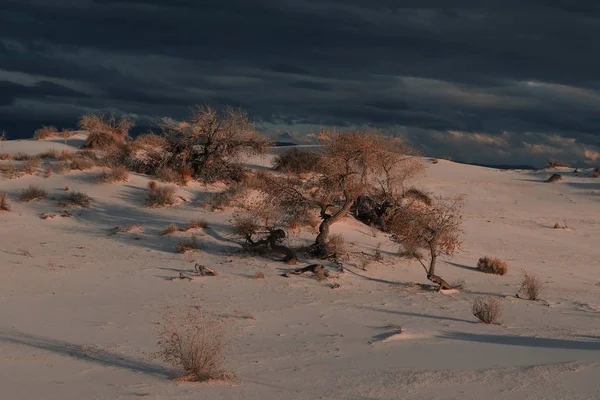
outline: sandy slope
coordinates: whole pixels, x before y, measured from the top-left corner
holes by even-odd
[[[426,282],[421,266],[394,257],[397,246],[380,232],[374,238],[369,228],[349,218],[332,230],[343,233],[352,252],[371,251],[381,242],[385,260],[362,271],[357,256],[347,263],[348,271],[337,280],[342,287],[334,290],[308,277],[280,278],[286,266],[278,262],[241,256],[226,224],[232,212],[209,213],[193,206],[193,201],[204,198],[208,192],[198,184],[178,191],[188,202],[168,209],[152,210],[142,206],[148,177],[132,174],[128,184],[96,185],[91,181],[96,171],[0,180],[0,191],[9,192],[13,211],[0,214],[0,381],[3,399],[402,399],[600,399],[600,285],[598,230],[600,219],[600,180],[567,174],[565,181],[555,184],[543,183],[549,172],[501,171],[441,161],[416,183],[440,195],[466,195],[464,251],[440,265],[439,273],[449,281],[465,280],[467,290],[449,296],[416,290],[409,282]],[[154,330],[161,311],[168,306],[182,308],[201,305],[209,312],[227,317],[232,342],[226,365],[241,378],[234,384],[188,384],[171,382],[172,370],[149,357],[156,350]],[[88,193],[97,200],[91,209],[75,210],[73,218],[40,219],[39,213],[58,211],[53,200],[22,204],[15,201],[18,190],[31,183],[40,184],[57,196],[65,186]],[[203,252],[183,256],[174,252],[175,243],[192,232],[162,238],[158,233],[170,222],[183,224],[194,218],[205,218],[211,226],[201,237]],[[469,311],[471,299],[488,293],[503,298],[504,315],[500,326],[479,325]],[[542,302],[528,302],[514,297],[522,270],[536,273],[547,283]],[[509,261],[509,275],[502,277],[485,275],[473,269],[481,255],[493,255]],[[196,261],[216,268],[221,275],[190,282],[168,280],[193,266]],[[3,143],[0,152],[38,152],[50,145],[62,148],[62,143],[22,141]],[[144,231],[110,235],[110,228],[142,223]],[[555,222],[566,222],[574,231],[551,230]],[[406,335],[389,339],[397,325],[404,327]],[[309,231],[295,236],[295,243],[310,240]],[[268,159],[249,161],[254,167],[268,166]],[[250,279],[258,271],[265,273],[265,280]]]

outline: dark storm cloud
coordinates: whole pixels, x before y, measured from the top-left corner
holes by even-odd
[[[459,135],[438,136],[437,132],[457,131],[499,137],[509,131],[511,141],[470,141],[473,145],[499,148],[488,153],[499,157],[510,152],[507,146],[541,150],[556,135],[575,139],[579,145],[599,146],[600,96],[597,74],[600,69],[600,4],[592,1],[532,0],[499,4],[493,1],[451,1],[403,2],[396,0],[223,0],[219,1],[163,0],[7,0],[0,18],[4,30],[0,38],[0,81],[5,89],[0,96],[0,119],[5,121],[33,110],[41,125],[49,115],[60,114],[74,122],[79,112],[105,107],[143,117],[166,115],[182,118],[194,103],[241,106],[263,124],[286,132],[322,124],[396,126],[427,150],[438,151],[440,144],[469,140]]]

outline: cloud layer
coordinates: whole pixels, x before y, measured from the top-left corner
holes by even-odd
[[[182,117],[194,103],[245,107],[252,117],[275,132],[304,131],[319,125],[369,125],[393,129],[433,155],[445,154],[468,161],[495,163],[537,161],[554,153],[580,163],[598,161],[600,112],[599,56],[600,5],[593,1],[529,0],[500,5],[491,1],[414,2],[422,8],[399,7],[396,0],[222,0],[218,1],[170,0],[8,0],[0,17],[4,32],[0,39],[0,116],[10,136],[29,136],[34,125],[49,123],[73,125],[81,113],[106,108],[143,117],[167,115]]]

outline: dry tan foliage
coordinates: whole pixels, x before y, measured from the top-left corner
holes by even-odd
[[[485,273],[499,275],[503,275],[507,274],[508,270],[508,264],[505,262],[497,258],[484,256],[486,257],[481,257],[478,261],[477,265],[477,269]]]
[[[58,133],[58,129],[56,127],[52,126],[42,126],[42,127],[35,130],[34,135],[34,139],[37,140],[43,140],[54,137]]]
[[[78,191],[74,191],[64,196],[59,200],[58,205],[60,207],[73,207],[77,206],[81,207],[86,208],[90,207],[94,200],[93,198],[86,194]]]
[[[553,174],[545,181],[548,182],[554,182],[561,181],[563,179],[561,175],[559,174]]]
[[[330,236],[328,242],[327,240],[327,245],[331,254],[332,254],[338,257],[342,257],[347,254],[346,243],[344,238],[342,234],[334,234]]]
[[[536,275],[526,273],[523,273],[523,277],[520,288],[518,294],[523,295],[526,299],[531,300],[538,300],[543,287],[543,283]]]
[[[193,229],[205,229],[208,227],[208,223],[205,220],[201,219],[197,219],[193,220],[187,225],[179,229],[182,232],[186,232]]]
[[[177,230],[178,232],[178,227],[176,224],[172,223],[168,225],[166,229],[162,231],[161,236],[169,235],[175,233]]]
[[[253,279],[264,279],[265,277],[264,273],[260,272],[258,272],[253,275]]]
[[[8,153],[0,153],[0,160],[12,160],[13,158],[12,154]]]
[[[32,174],[36,172],[37,168],[40,168],[42,160],[39,156],[34,156],[24,161],[23,168],[23,169],[26,174]]]
[[[497,322],[502,315],[502,304],[500,299],[489,296],[484,298],[482,297],[476,299],[472,304],[472,312],[474,316],[478,318],[482,322],[488,324],[492,324]]]
[[[566,167],[570,167],[570,165],[566,163],[557,160],[551,159],[547,162],[545,169],[546,168],[555,168]]]
[[[125,227],[117,226],[111,229],[112,234],[122,233],[137,232],[142,232],[144,229],[143,225],[139,224],[135,224]]]
[[[386,137],[379,132],[362,130],[343,133],[335,130],[323,130],[318,134],[314,135],[320,144],[322,153],[315,171],[304,179],[291,174],[273,176],[263,175],[264,182],[261,189],[268,197],[267,202],[284,214],[296,217],[303,215],[309,210],[318,210],[320,218],[319,233],[311,249],[313,254],[321,256],[328,255],[327,242],[330,226],[346,216],[357,198],[362,195],[376,193],[383,197],[391,196],[401,191],[404,180],[419,169],[413,167],[415,151],[402,144],[400,140]]]
[[[215,193],[210,196],[205,200],[199,204],[201,207],[210,209],[211,211],[222,210],[233,205],[234,202],[245,195],[248,191],[245,185],[238,183],[236,183],[231,185],[226,189],[221,192]]]
[[[8,200],[8,195],[5,193],[0,193],[0,211],[10,211],[11,209],[11,207]]]
[[[79,128],[89,132],[84,147],[92,149],[107,150],[115,147],[123,143],[128,137],[129,130],[133,127],[134,123],[130,118],[123,116],[118,120],[114,115],[107,115],[100,113],[83,115],[78,124]]]
[[[189,240],[182,240],[177,243],[176,248],[177,252],[180,253],[185,253],[189,251],[193,251],[200,250],[200,246],[198,242],[198,239],[196,235],[192,234]]]
[[[164,137],[151,133],[143,134],[136,137],[134,141],[137,145],[146,147],[161,147],[159,148],[165,147],[166,141]]]
[[[150,181],[148,185],[148,192],[146,202],[147,206],[155,208],[169,206],[175,204],[176,200],[175,194],[176,192],[176,188],[171,186],[161,186],[157,185],[155,181]]]
[[[437,258],[443,255],[451,256],[460,249],[461,242],[460,237],[462,231],[460,227],[462,223],[462,209],[465,201],[460,196],[448,199],[437,198],[431,206],[424,206],[420,201],[414,200],[408,202],[394,210],[394,214],[390,217],[389,230],[402,244],[407,254],[417,257],[427,274],[427,278],[435,282],[438,278],[435,273]],[[429,267],[424,263],[419,250],[423,250],[429,252]]]
[[[29,188],[23,189],[20,193],[19,201],[24,202],[29,202],[29,201],[45,199],[47,198],[47,190],[39,186],[33,185],[29,185]]]
[[[235,374],[225,371],[222,366],[226,344],[225,340],[226,332],[225,326],[222,320],[207,319],[199,306],[195,312],[190,311],[177,314],[171,310],[165,313],[158,334],[158,344],[159,350],[155,356],[181,370],[183,375],[177,380],[199,382],[214,380],[230,380],[235,378]]]
[[[312,151],[300,150],[294,147],[280,154],[273,159],[273,168],[277,171],[289,172],[297,174],[316,171],[318,169],[318,165],[321,160],[321,156],[318,152]]]
[[[185,185],[186,182],[182,174],[167,167],[163,166],[156,170],[155,175],[158,180],[163,182],[172,183],[179,185]]]
[[[406,198],[411,199],[419,201],[428,206],[430,206],[434,203],[430,195],[424,191],[416,188],[411,188],[407,190],[406,190],[404,194],[405,199]]]
[[[81,156],[76,156],[71,159],[69,164],[69,169],[74,170],[84,171],[89,170],[95,167],[96,163],[92,160],[89,158]]]
[[[44,152],[38,154],[37,156],[41,158],[42,159],[55,159],[58,157],[59,153],[57,150],[51,149]]]
[[[104,170],[97,176],[95,181],[98,183],[108,183],[123,182],[127,182],[129,178],[129,173],[127,169],[123,166],[118,166],[105,170]]]
[[[165,148],[170,155],[166,161],[166,166],[179,172],[182,167],[187,167],[192,176],[208,182],[220,180],[239,182],[243,177],[243,169],[237,162],[240,156],[264,153],[269,144],[269,140],[258,133],[245,112],[231,108],[220,112],[208,106],[197,106],[192,112],[188,120],[180,122],[168,118],[163,120],[161,126],[167,143]]]
[[[51,177],[53,172],[52,173],[52,168],[48,167],[46,169],[45,167],[44,173],[44,177],[47,178]]]

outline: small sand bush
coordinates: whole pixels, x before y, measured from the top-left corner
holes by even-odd
[[[193,251],[201,249],[200,248],[197,237],[196,235],[192,235],[189,240],[182,240],[177,243],[176,248],[177,252],[180,253],[185,253],[189,251]]]
[[[70,162],[69,166],[71,170],[75,170],[84,171],[89,170],[95,167],[96,163],[92,160],[91,159],[86,157],[79,156],[71,159]]]
[[[37,156],[41,158],[42,159],[55,159],[57,158],[59,153],[58,152],[57,150],[52,149],[38,154]]]
[[[416,188],[410,188],[404,192],[404,197],[422,202],[428,206],[432,206],[432,200],[430,196],[426,193],[423,191]]]
[[[17,152],[19,153],[14,154],[12,158],[16,161],[26,161],[35,156],[33,156],[27,153],[21,152]]]
[[[33,174],[37,170],[35,169],[40,168],[42,161],[41,157],[37,156],[35,156],[24,161],[23,168],[24,172],[28,174]]]
[[[195,219],[197,220],[192,220],[189,224],[181,228],[180,229],[181,232],[186,232],[193,229],[205,229],[208,225],[208,224],[205,220],[201,219]]]
[[[16,168],[13,164],[9,162],[8,164],[0,164],[0,174],[10,179],[21,178],[24,174],[24,172],[20,169]]]
[[[58,206],[61,207],[73,207],[77,206],[81,207],[86,208],[90,207],[93,202],[93,198],[86,194],[78,191],[74,191],[65,196],[59,201]]]
[[[292,148],[275,157],[273,161],[273,168],[278,171],[292,172],[297,174],[302,173],[315,171],[322,157],[317,152],[311,151],[303,151],[296,148]]]
[[[502,314],[502,304],[500,299],[489,296],[485,298],[481,297],[475,300],[472,304],[472,312],[474,316],[478,318],[482,322],[489,324],[496,323]]]
[[[344,238],[342,234],[335,234],[331,235],[327,244],[330,254],[334,254],[339,257],[347,254],[346,245]]]
[[[234,201],[239,198],[243,196],[247,193],[247,189],[244,185],[238,184],[233,184],[229,187],[221,192],[216,193],[208,197],[205,201],[201,203],[201,206],[207,208],[211,209],[213,211],[218,210],[222,210],[227,207],[231,206]]]
[[[169,206],[175,204],[176,200],[175,194],[176,192],[176,188],[171,186],[161,186],[157,185],[155,181],[150,181],[148,185],[148,193],[146,201],[147,206],[155,208]]]
[[[560,181],[562,180],[562,176],[559,174],[553,174],[545,181],[548,182],[555,182]]]
[[[47,198],[47,190],[39,186],[31,185],[27,188],[22,190],[20,194],[19,201],[23,202],[27,202],[35,200],[41,200]]]
[[[164,137],[151,133],[147,133],[149,134],[144,134],[140,135],[135,138],[134,143],[142,147],[158,147],[162,148],[166,145],[166,141]]]
[[[11,209],[11,207],[8,200],[8,195],[5,193],[0,193],[0,211],[10,211]]]
[[[179,185],[185,185],[186,181],[181,173],[168,168],[169,167],[161,167],[156,170],[155,176],[158,180],[163,182],[172,183]]]
[[[557,160],[551,159],[547,162],[545,169],[546,168],[556,168],[565,167],[569,168],[572,167],[568,164]]]
[[[264,273],[260,272],[256,272],[253,276],[253,279],[264,279],[265,277]]]
[[[0,153],[0,160],[12,160],[13,158],[12,154],[8,153]]]
[[[96,181],[98,183],[108,183],[123,182],[127,182],[129,177],[128,170],[123,166],[117,166],[101,172],[99,176],[97,176]]]
[[[543,286],[543,282],[536,276],[528,273],[523,273],[523,276],[520,288],[518,294],[529,300],[538,300]]]
[[[37,140],[43,140],[54,137],[58,132],[57,128],[53,126],[42,126],[42,127],[35,130],[34,135],[34,139]]]
[[[124,116],[117,120],[115,116],[98,113],[85,115],[81,118],[78,124],[80,129],[88,131],[88,136],[83,148],[93,149],[108,150],[117,147],[125,141],[128,136],[129,130],[133,127],[134,123],[130,118]]]
[[[166,229],[161,232],[161,236],[169,235],[174,233],[178,231],[179,230],[177,225],[173,223],[172,223],[168,225]]]
[[[497,258],[484,256],[486,257],[481,257],[478,261],[477,265],[477,269],[485,273],[492,274],[501,275],[505,275],[508,271],[508,267],[507,263]]]
[[[226,334],[225,326],[222,320],[206,318],[199,307],[197,311],[189,311],[184,314],[176,315],[172,312],[165,314],[158,335],[158,343],[159,350],[154,356],[182,370],[182,376],[177,380],[200,382],[212,380],[229,380],[235,378],[235,374],[225,371],[222,366],[226,344],[225,338]]]

